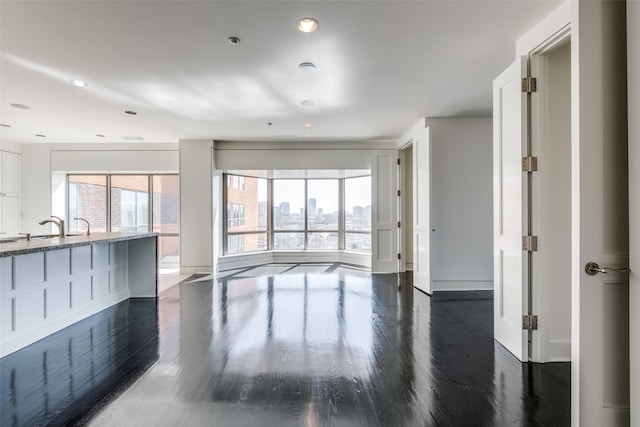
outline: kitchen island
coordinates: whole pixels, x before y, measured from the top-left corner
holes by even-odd
[[[157,296],[157,233],[102,233],[98,234],[29,240],[21,239],[0,244],[0,358],[40,339],[126,299]]]

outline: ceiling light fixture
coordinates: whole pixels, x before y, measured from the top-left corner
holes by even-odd
[[[318,27],[319,25],[318,21],[312,18],[308,17],[304,18],[302,18],[298,21],[297,25],[297,29],[302,32],[306,33],[310,33],[315,31]]]
[[[5,127],[10,128],[11,126],[11,125],[0,123],[0,127]]]
[[[238,45],[240,43],[240,39],[238,37],[232,36],[228,38],[228,42],[233,45]]]
[[[39,137],[43,137],[43,138],[47,136],[42,134],[37,134],[34,136]]]
[[[315,105],[315,101],[310,99],[305,99],[300,102],[301,105],[306,107],[310,107]]]
[[[130,110],[125,110],[125,113],[131,115],[137,115],[137,112]]]
[[[312,124],[307,122],[307,123],[304,124],[304,127],[308,128],[312,126]]]
[[[315,64],[314,64],[310,62],[302,62],[304,63],[300,63],[298,67],[302,72],[311,72],[315,71],[316,67]]]
[[[27,105],[14,103],[15,104],[9,104],[13,107],[19,109],[30,109],[29,105],[28,107]]]
[[[71,80],[71,82],[74,86],[81,87],[87,87],[88,85],[87,83],[81,80],[77,79],[75,79]]]
[[[104,138],[106,136],[102,134],[96,134],[95,136],[100,138]]]

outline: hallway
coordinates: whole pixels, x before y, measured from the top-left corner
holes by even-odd
[[[274,264],[223,273],[217,281],[208,276],[194,276],[162,292],[156,306],[153,300],[129,300],[46,339],[1,360],[2,378],[2,425],[64,424],[62,416],[76,424],[89,423],[98,426],[181,425],[250,426],[321,425],[408,426],[570,426],[570,364],[523,365],[493,340],[493,304],[491,292],[441,293],[431,297],[413,289],[409,279],[395,275],[374,275],[353,266],[332,264]],[[51,398],[57,380],[65,398]],[[117,386],[113,377],[132,387]]]

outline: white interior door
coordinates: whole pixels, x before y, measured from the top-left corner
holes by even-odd
[[[431,166],[430,162],[431,152],[430,130],[427,126],[414,136],[412,147],[413,151],[412,165],[413,173],[413,259],[414,264],[413,281],[415,287],[429,294],[432,293],[431,283],[430,242],[431,225],[430,216],[431,184]]]
[[[521,79],[525,72],[526,62],[516,61],[494,80],[493,87],[494,140],[493,144],[494,214],[494,337],[499,342],[521,361],[526,361],[528,357],[527,333],[522,329],[522,316],[528,312],[528,260],[522,249],[522,240],[527,231],[526,204],[527,196],[526,175],[522,171],[522,157],[526,155],[526,141],[523,136],[526,128],[526,94],[522,93]]]
[[[575,10],[577,38],[572,32],[572,82],[574,87],[572,109],[573,126],[572,139],[572,344],[572,422],[583,427],[598,426],[630,426],[629,385],[630,381],[629,358],[629,277],[627,273],[587,274],[584,268],[588,262],[596,262],[601,267],[623,268],[628,266],[629,259],[628,150],[626,86],[626,29],[625,2],[593,1],[582,1],[574,4]]]
[[[374,150],[371,154],[372,198],[372,273],[387,273],[398,272],[399,263],[398,258],[398,210],[399,206],[398,187],[398,150]]]

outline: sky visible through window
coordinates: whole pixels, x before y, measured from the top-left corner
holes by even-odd
[[[298,212],[305,207],[304,190],[304,179],[278,179],[274,181],[274,206],[278,206],[283,202],[289,202],[291,212]],[[345,208],[350,212],[354,206],[366,206],[371,204],[371,190],[369,177],[363,177],[363,179],[354,178],[345,180],[346,190],[348,194],[348,199]],[[338,198],[333,186],[316,185],[313,189],[313,195],[309,195],[317,200],[317,206],[322,206],[326,213],[334,212],[338,211]],[[324,180],[309,180],[316,182]],[[325,180],[333,183],[335,180]]]

